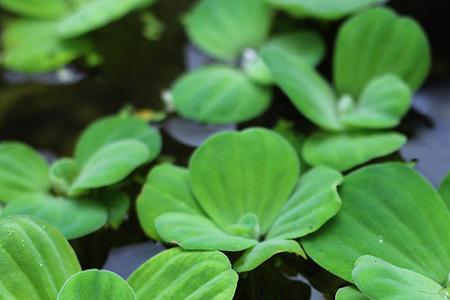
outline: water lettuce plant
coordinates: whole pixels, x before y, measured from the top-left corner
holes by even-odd
[[[151,161],[158,155],[161,149],[161,139],[159,133],[145,122],[135,117],[121,116],[111,116],[96,121],[83,132],[76,145],[73,158],[63,158],[56,161],[50,166],[40,154],[26,145],[16,142],[0,142],[0,202],[7,205],[0,213],[4,216],[18,214],[28,214],[42,218],[60,229],[68,239],[72,239],[88,234],[102,227],[107,223],[113,227],[119,226],[128,210],[130,199],[116,184],[123,180],[138,167]]]
[[[91,0],[87,1],[79,0],[74,1],[62,0],[0,0],[0,7],[20,16],[5,23],[3,35],[3,56],[2,63],[9,69],[27,73],[53,71],[60,68],[78,58],[86,57],[88,64],[96,63],[99,59],[91,40],[85,35],[116,20],[136,9],[150,5],[154,0],[129,0],[125,1],[105,0]]]
[[[94,269],[82,271],[75,253],[65,238],[56,228],[45,222],[23,216],[14,216],[0,219],[0,295],[0,299],[17,300],[27,299],[32,300],[109,300],[113,299],[122,300],[137,300],[166,298],[175,300],[182,299],[218,299],[225,300],[232,299],[235,291],[238,276],[231,268],[231,264],[226,256],[217,251],[193,252],[186,251],[176,248],[164,251],[141,265],[126,281],[116,274],[108,271]]]
[[[315,231],[336,214],[341,206],[340,198],[336,190],[342,179],[341,174],[327,167],[315,167],[299,177],[299,160],[295,151],[287,141],[276,133],[266,129],[253,128],[238,132],[219,133],[210,138],[196,150],[190,160],[188,169],[168,164],[164,164],[151,169],[143,190],[137,201],[137,212],[143,229],[151,238],[177,244],[186,250],[197,250],[246,251],[234,265],[234,269],[240,272],[250,271],[277,253],[288,252],[305,255],[296,240]]]
[[[438,192],[423,176],[409,166],[401,163],[386,163],[364,167],[346,176],[340,190],[343,205],[338,215],[316,232],[306,237],[302,244],[308,256],[329,271],[356,285],[360,292],[350,286],[338,292],[336,299],[409,299],[413,300],[432,299],[448,299],[448,278],[450,271],[450,223],[449,198],[450,180],[446,178]]]
[[[414,20],[396,15],[393,11],[385,8],[376,8],[359,14],[345,22],[339,31],[335,47],[333,71],[334,88],[329,84],[321,75],[299,57],[282,55],[269,49],[263,51],[262,55],[270,70],[275,81],[288,96],[299,111],[311,121],[322,129],[308,138],[305,143],[303,153],[305,160],[312,165],[326,165],[344,171],[373,159],[396,151],[406,142],[406,136],[390,130],[398,125],[410,107],[412,94],[423,82],[429,70],[430,64],[430,52],[427,39],[422,29]]]
[[[171,91],[172,99],[175,110],[184,117],[201,122],[219,124],[241,122],[254,118],[264,112],[271,103],[271,86],[273,82],[270,74],[260,56],[260,52],[267,48],[284,56],[300,56],[314,66],[320,62],[324,53],[324,46],[320,36],[313,32],[307,31],[296,31],[278,35],[272,38],[268,37],[272,26],[274,11],[262,0],[199,0],[186,16],[184,22],[188,36],[197,47],[216,60],[213,64],[201,67],[181,76],[174,84]]]

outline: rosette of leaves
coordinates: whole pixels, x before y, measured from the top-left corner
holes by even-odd
[[[95,269],[82,271],[75,253],[61,233],[52,226],[42,221],[23,216],[14,216],[0,219],[0,295],[0,300],[93,300],[141,300],[163,298],[176,300],[187,299],[216,299],[227,300],[233,298],[238,278],[237,274],[231,269],[231,265],[227,257],[218,251],[190,252],[176,248],[164,251],[146,262],[135,271],[126,281],[113,272]]]
[[[295,240],[315,231],[336,214],[342,204],[336,190],[342,179],[341,174],[327,167],[316,167],[299,177],[299,160],[295,151],[287,141],[275,132],[264,129],[254,128],[239,132],[227,132],[214,135],[195,151],[189,163],[188,169],[168,164],[164,164],[151,169],[143,190],[137,201],[137,210],[140,222],[145,232],[153,239],[177,244],[186,250],[197,250],[246,251],[234,265],[234,269],[240,272],[250,271],[277,253],[288,252],[304,256],[301,246]]]
[[[0,142],[0,202],[6,205],[2,212],[2,216],[21,214],[33,215],[42,218],[57,227],[67,238],[72,239],[91,233],[107,224],[115,228],[119,227],[128,210],[130,202],[128,195],[121,190],[117,183],[121,182],[138,167],[151,161],[159,154],[161,147],[161,139],[159,133],[145,122],[135,117],[112,116],[96,121],[84,131],[77,143],[73,158],[65,158],[55,161],[51,167],[39,153],[24,144],[15,142]]]
[[[88,64],[97,63],[98,57],[87,34],[120,18],[134,10],[151,4],[154,0],[128,0],[124,1],[108,0],[31,0],[0,0],[0,7],[21,16],[5,22],[3,30],[3,64],[9,69],[16,71],[29,73],[53,71],[78,58],[85,57]]]
[[[200,122],[218,124],[242,122],[253,118],[264,112],[270,104],[272,79],[270,74],[260,56],[260,50],[268,48],[284,56],[302,56],[310,64],[314,66],[320,61],[324,53],[324,46],[320,37],[312,32],[297,32],[280,35],[270,39],[269,35],[273,17],[273,12],[263,0],[200,0],[185,17],[185,24],[187,33],[191,41],[201,50],[217,61],[213,64],[205,66],[183,75],[174,83],[171,93],[174,107],[177,112],[186,118]]]
[[[448,281],[450,270],[450,176],[445,180],[438,192],[423,176],[409,166],[399,163],[385,163],[362,168],[346,176],[340,189],[343,205],[338,215],[316,232],[303,240],[303,246],[307,254],[322,267],[358,287],[347,287],[340,290],[335,298],[339,300],[364,299],[382,299],[441,300],[448,299],[449,288]]]
[[[422,29],[414,20],[397,15],[389,9],[377,8],[361,13],[344,23],[338,34],[334,59],[334,88],[317,72],[299,58],[284,56],[270,50],[263,51],[263,57],[279,87],[285,92],[300,112],[322,129],[308,138],[303,149],[304,160],[311,165],[325,165],[344,171],[375,158],[395,152],[405,143],[407,137],[391,130],[400,123],[402,118],[409,110],[413,91],[420,87],[430,68],[430,52],[427,39]]]

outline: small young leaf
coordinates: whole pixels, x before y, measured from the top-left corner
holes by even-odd
[[[337,292],[335,298],[335,300],[371,300],[354,287],[348,286],[349,287],[340,288]]]
[[[208,54],[216,58],[226,60],[235,60],[247,48],[258,48],[266,38],[271,27],[272,15],[271,9],[265,4],[263,0],[200,0],[186,16],[185,21],[186,29],[190,39],[198,46]]]
[[[352,275],[356,284],[361,291],[371,299],[387,299],[434,300],[445,300],[449,298],[444,295],[443,287],[429,278],[418,273],[405,269],[397,267],[387,262],[375,257],[366,255],[357,259]]]
[[[47,223],[22,216],[0,218],[0,299],[17,300],[55,300],[58,292],[67,278],[81,270],[79,263],[73,250],[60,232]]]
[[[238,279],[237,275],[231,268],[231,264],[225,255],[217,251],[211,252],[197,252],[183,251],[177,247],[163,252],[152,258],[135,271],[128,280],[129,283],[135,291],[138,300],[159,299],[185,300],[186,299],[197,300],[210,299],[231,300],[235,292]]]
[[[439,192],[446,205],[450,212],[450,172],[444,179],[441,184],[439,190]]]
[[[388,74],[396,75],[408,84],[413,92],[420,87],[430,69],[430,51],[428,42],[425,34],[421,27],[412,19],[398,16],[391,10],[383,8],[376,8],[360,14],[347,21],[339,31],[334,61],[334,79],[337,89],[341,95],[350,95],[356,98],[372,78]]]
[[[63,158],[54,162],[50,169],[50,178],[52,183],[52,187],[53,187],[59,192],[64,194],[68,193],[70,189],[72,184],[80,174],[80,166],[76,160],[68,158]]]
[[[135,293],[128,283],[115,273],[109,271],[92,269],[86,271],[80,272],[70,277],[64,284],[58,295],[57,300],[133,300],[137,300]]]
[[[7,203],[19,200],[26,200],[31,198],[37,194],[42,194],[46,193],[50,186],[50,182],[48,174],[48,166],[45,160],[36,152],[31,148],[24,144],[13,142],[2,142],[0,145],[0,202],[5,202]]]
[[[256,268],[264,262],[276,254],[284,252],[293,253],[301,256],[306,257],[298,242],[291,240],[275,239],[271,239],[259,243],[244,252],[243,256],[240,257],[239,260],[234,263],[233,268],[238,272],[247,272],[252,270]]]
[[[363,255],[373,255],[398,266],[424,275],[437,282],[441,283],[446,282],[450,268],[450,219],[448,210],[437,192],[428,181],[415,171],[406,165],[398,163],[386,163],[365,167],[348,175],[345,179],[340,191],[343,205],[336,217],[326,224],[318,231],[304,238],[302,244],[307,254],[316,262],[327,270],[350,282],[354,280],[351,275],[356,259]]]
[[[271,92],[267,87],[259,86],[248,79],[243,73],[236,69],[223,65],[215,65],[199,69],[185,75],[178,79],[172,89],[174,105],[178,113],[186,118],[202,122],[217,124],[222,124],[240,122],[251,119],[259,115],[266,110],[270,103],[271,97]]]
[[[11,12],[16,13],[22,15],[26,17],[44,19],[51,19],[58,18],[62,16],[67,12],[68,8],[67,1],[57,0],[0,0],[0,6]]]
[[[401,134],[393,132],[359,132],[337,133],[318,132],[307,139],[304,145],[303,152],[304,158],[307,163],[314,166],[323,165],[333,168],[340,171],[345,171],[376,158],[384,156],[397,151],[406,142],[406,138]]]

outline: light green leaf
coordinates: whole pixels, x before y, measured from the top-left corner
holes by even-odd
[[[231,265],[227,257],[223,254],[217,251],[211,252],[197,252],[183,251],[178,248],[174,248],[163,252],[152,258],[141,266],[127,280],[136,293],[138,300],[159,299],[184,300],[184,299],[197,300],[209,299],[222,300],[229,300],[233,299],[238,279],[238,275],[231,269]]]
[[[108,212],[108,224],[114,229],[118,229],[124,220],[127,214],[130,207],[130,203],[131,201],[129,196],[119,190],[109,190],[101,194],[100,199],[101,203],[107,208]]]
[[[154,1],[152,0],[124,0],[120,1],[102,0],[89,0],[91,1],[86,1],[71,13],[60,21],[58,25],[58,35],[62,38],[66,39],[75,38],[102,27],[121,18],[135,9],[148,5]]]
[[[307,139],[304,145],[303,152],[304,158],[308,164],[315,166],[320,165],[325,165],[340,171],[345,171],[376,158],[384,156],[394,152],[401,148],[406,142],[406,137],[401,134],[393,132],[363,132],[334,133],[318,132]]]
[[[429,182],[414,170],[406,165],[398,163],[386,163],[365,167],[352,173],[346,177],[340,191],[343,205],[336,217],[326,224],[317,232],[307,236],[302,242],[305,252],[316,262],[327,270],[349,281],[353,281],[351,274],[357,258],[363,255],[373,255],[400,267],[422,274],[437,282],[442,283],[446,281],[450,268],[450,214],[439,195]]]
[[[246,76],[236,69],[223,65],[214,65],[199,69],[184,75],[176,81],[172,89],[174,105],[178,113],[187,118],[201,122],[218,124],[240,122],[254,118],[264,112],[270,104],[271,96],[270,90],[266,87],[260,86],[249,80]]]
[[[22,216],[0,218],[0,300],[55,300],[59,290],[67,278],[81,270],[75,254],[73,250],[63,236],[53,226],[41,221]]]
[[[311,17],[323,19],[337,19],[349,14],[359,11],[371,6],[384,2],[384,0],[338,0],[340,1],[332,0],[266,0],[266,2],[278,8],[285,10],[294,15],[302,17]]]
[[[45,72],[59,69],[75,59],[93,52],[89,41],[83,39],[61,40],[56,35],[56,23],[51,21],[43,21],[23,19],[19,19],[14,21],[7,23],[3,33],[3,40],[4,52],[3,63],[9,69],[20,72],[28,73]]]
[[[94,200],[80,199],[74,200],[49,196],[29,202],[22,202],[24,201],[13,202],[4,208],[1,216],[18,215],[29,215],[34,216],[46,221],[60,230],[67,239],[74,239],[86,235],[95,231],[104,226],[107,221],[107,210],[101,204]]]
[[[259,243],[244,252],[244,254],[234,263],[233,268],[239,273],[243,272],[247,272],[253,270],[259,266],[267,260],[276,254],[284,252],[293,253],[301,256],[306,257],[303,251],[300,246],[296,241],[290,240],[275,239],[271,239]]]
[[[342,112],[342,119],[346,126],[361,128],[380,129],[391,128],[396,126],[400,123],[401,119],[409,109],[412,97],[409,87],[401,80],[396,76],[390,75],[386,75],[374,79],[370,81],[363,91],[359,100],[352,108]]]
[[[191,250],[210,250],[233,251],[240,251],[249,248],[258,242],[253,239],[238,236],[227,233],[215,225],[212,221],[205,217],[183,213],[167,213],[158,217],[155,222],[158,233],[165,241],[179,245],[184,249]]]
[[[160,239],[155,227],[155,221],[157,217],[165,213],[174,212],[182,212],[192,214],[203,215],[201,208],[198,205],[193,195],[191,190],[188,171],[186,169],[168,164],[163,164],[155,167],[150,171],[143,189],[137,200],[137,212],[141,226],[148,236],[156,240]]]
[[[57,18],[63,16],[67,12],[68,8],[67,1],[61,0],[0,0],[0,6],[11,12],[16,13],[22,15],[26,17],[34,18],[51,19]]]
[[[371,300],[354,287],[348,286],[349,287],[340,288],[337,292],[335,298],[335,300]]]
[[[144,121],[135,117],[109,116],[96,121],[86,128],[81,135],[76,145],[75,152],[75,158],[80,164],[84,163],[99,151],[102,147],[115,142],[132,139],[141,142],[147,146],[149,153],[148,161],[152,160],[160,154],[162,141],[159,132]]]
[[[31,148],[24,144],[16,142],[2,142],[0,145],[0,202],[5,202],[7,203],[19,200],[25,200],[31,198],[33,195],[46,193],[50,186],[48,171],[48,166],[44,158]]]
[[[444,179],[441,184],[439,190],[439,192],[446,205],[450,212],[450,172]]]
[[[373,78],[388,74],[396,75],[408,84],[413,92],[420,87],[430,69],[430,51],[428,42],[425,34],[421,27],[412,19],[398,16],[391,10],[379,7],[360,14],[352,18],[341,27],[338,37],[334,61],[334,79],[336,87],[341,95],[359,96],[363,89]]]
[[[294,239],[299,238],[317,230],[330,219],[335,216],[341,206],[341,201],[337,192],[337,187],[343,180],[342,175],[334,170],[327,167],[315,167],[302,176],[299,181],[295,191],[270,229],[267,235],[267,239]]]
[[[352,274],[358,288],[371,299],[381,299],[392,300],[397,299],[420,300],[444,300],[449,298],[445,296],[443,287],[429,278],[418,273],[402,268],[400,268],[378,258],[366,255],[357,259],[355,268]]]
[[[191,40],[204,51],[208,54],[216,58],[226,60],[235,60],[247,48],[258,48],[266,38],[270,31],[272,18],[272,10],[261,0],[200,0],[192,9],[188,14],[185,19],[186,30]]]
[[[70,189],[72,184],[80,174],[80,166],[76,160],[68,158],[63,158],[58,160],[53,163],[50,169],[50,176],[52,187],[56,189],[59,193],[67,194]]]
[[[57,300],[133,300],[137,300],[135,293],[128,283],[115,273],[108,271],[102,270],[91,269],[76,274],[70,277],[64,284],[58,295]]]
[[[338,117],[336,106],[337,102],[333,90],[321,75],[314,70],[307,61],[298,56],[288,56],[281,52],[272,48],[269,48],[262,51],[263,58],[272,74],[274,80],[277,84],[290,99],[297,108],[300,111],[310,120],[322,128],[332,130],[339,130],[342,126]]]
[[[198,201],[209,216],[220,228],[225,228],[238,222],[241,217],[249,212],[255,214],[260,222],[261,234],[265,234],[276,218],[292,192],[299,175],[299,163],[298,158],[294,150],[286,140],[274,132],[266,129],[254,128],[239,132],[227,132],[218,134],[209,139],[199,148],[194,153],[189,164],[191,182],[193,191]]]

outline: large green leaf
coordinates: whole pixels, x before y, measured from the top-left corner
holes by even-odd
[[[256,268],[264,262],[273,256],[279,253],[285,252],[292,253],[305,257],[305,255],[299,244],[295,241],[291,240],[276,239],[272,239],[261,242],[244,252],[244,254],[234,263],[233,268],[238,272],[247,272],[252,270]]]
[[[12,202],[18,200],[25,200],[37,194],[42,194],[46,193],[50,186],[48,171],[48,166],[44,158],[27,145],[15,142],[2,142],[0,145],[0,202]]]
[[[250,81],[243,73],[236,69],[223,65],[215,65],[202,68],[186,74],[177,80],[172,90],[175,109],[184,117],[202,122],[219,124],[241,122],[251,119],[259,115],[265,111],[270,103],[271,97],[271,91],[266,87],[260,86]]]
[[[245,48],[258,48],[266,38],[270,30],[272,18],[272,10],[261,0],[200,0],[186,16],[185,21],[187,32],[191,40],[203,50],[213,57],[226,60],[236,60]]]
[[[233,251],[240,251],[249,248],[257,243],[257,240],[241,236],[229,234],[224,231],[216,225],[208,218],[201,216],[184,213],[167,213],[158,217],[155,222],[158,233],[165,241],[178,244],[184,249],[193,250],[210,250]]]
[[[0,0],[0,6],[10,11],[27,17],[36,18],[49,19],[56,18],[60,17],[66,13],[68,8],[68,1],[62,0]]]
[[[149,153],[148,161],[151,160],[158,156],[161,150],[162,141],[159,132],[144,121],[135,117],[109,116],[96,121],[83,131],[76,145],[75,152],[75,158],[80,164],[84,163],[99,151],[102,147],[115,142],[132,139],[143,143],[147,146]]]
[[[377,129],[383,129],[395,127],[400,123],[401,119],[409,109],[412,97],[409,87],[401,80],[396,76],[390,75],[387,75],[371,80],[364,89],[358,102],[351,107],[342,112],[342,119],[344,124],[351,127]]]
[[[348,94],[357,98],[369,81],[376,77],[387,74],[397,75],[408,84],[413,91],[420,87],[430,68],[430,51],[426,35],[417,23],[413,19],[400,17],[390,10],[383,8],[377,8],[360,14],[347,21],[338,34],[334,63],[334,78],[337,89],[343,95]]]
[[[218,134],[209,139],[199,148],[194,153],[189,163],[191,183],[194,193],[202,207],[214,222],[224,229],[238,222],[241,217],[249,213],[255,214],[259,222],[261,234],[265,234],[281,210],[293,190],[299,174],[299,160],[294,150],[286,140],[274,132],[264,129],[254,128],[239,132],[228,132]]]
[[[313,69],[311,65],[300,56],[285,55],[284,53],[270,47],[262,51],[262,55],[276,83],[287,95],[296,107],[309,119],[316,124],[325,129],[334,130],[338,130],[342,128],[337,112],[336,107],[337,102],[333,90],[321,75]]]
[[[77,58],[92,52],[91,46],[88,40],[81,39],[63,40],[57,37],[56,32],[56,23],[51,21],[44,21],[21,19],[7,23],[3,33],[3,40],[4,52],[3,63],[8,69],[28,73],[53,71],[60,68]]]
[[[157,299],[163,299],[182,300],[186,299],[197,300],[209,299],[226,300],[231,300],[235,292],[238,279],[237,275],[231,268],[230,263],[225,255],[217,251],[211,252],[194,252],[184,251],[177,248],[165,251],[149,260],[135,271],[128,280],[133,289],[135,290],[138,300]]]
[[[354,287],[348,286],[349,287],[340,288],[337,292],[335,298],[335,300],[371,300]]]
[[[448,299],[442,286],[425,276],[409,270],[397,267],[387,262],[372,256],[363,256],[357,259],[355,268],[352,274],[356,284],[361,291],[371,299],[381,299],[392,300],[397,299],[420,300],[443,300]]]
[[[321,165],[328,166],[340,171],[344,171],[352,168],[376,158],[384,156],[397,151],[406,142],[406,138],[401,134],[393,132],[369,132],[364,131],[360,132],[336,133],[318,132],[307,139],[304,145],[303,152],[304,158],[307,163],[314,166]]]
[[[148,5],[154,1],[152,0],[123,0],[119,1],[103,0],[89,0],[91,1],[86,1],[59,22],[58,27],[58,35],[63,38],[75,38],[102,27],[110,23],[119,19],[137,8]]]
[[[340,1],[332,0],[265,0],[270,4],[276,7],[283,9],[292,14],[303,17],[312,17],[324,19],[337,19],[357,11],[362,10],[373,5],[384,2],[384,0],[338,0]]]
[[[163,164],[152,169],[149,174],[145,185],[137,200],[137,211],[140,223],[147,235],[154,239],[160,239],[155,227],[155,221],[157,217],[165,213],[174,212],[182,212],[197,215],[202,215],[202,212],[195,199],[191,191],[188,170],[168,164]]]
[[[0,218],[0,300],[55,300],[59,290],[67,278],[81,270],[75,254],[73,250],[61,234],[52,226],[40,221],[21,216]]]
[[[351,273],[356,259],[363,255],[373,255],[399,267],[415,271],[432,279],[439,283],[446,282],[450,268],[450,214],[440,196],[430,183],[414,170],[404,164],[396,163],[385,163],[366,167],[348,175],[345,179],[340,191],[343,205],[336,217],[322,227],[319,231],[305,237],[302,244],[308,255],[321,266],[335,274],[349,281],[353,281]]]
[[[104,226],[107,221],[108,216],[106,208],[95,200],[80,199],[74,200],[49,196],[39,199],[24,202],[20,201],[10,203],[2,212],[2,216],[17,215],[29,215],[34,216],[46,221],[61,231],[67,239],[74,239],[86,235],[95,231]]]
[[[135,293],[128,283],[115,273],[108,271],[91,269],[86,271],[80,272],[70,277],[64,284],[58,295],[57,300],[133,300],[137,300]]]
[[[341,201],[337,192],[337,187],[343,180],[342,175],[332,169],[325,167],[315,167],[302,176],[299,181],[295,191],[288,201],[270,229],[266,238],[269,239],[275,238],[280,239],[294,239],[299,238],[317,230],[325,223],[337,213],[341,206]]]
[[[450,211],[450,172],[444,179],[441,184],[439,190],[439,192],[447,207]]]

